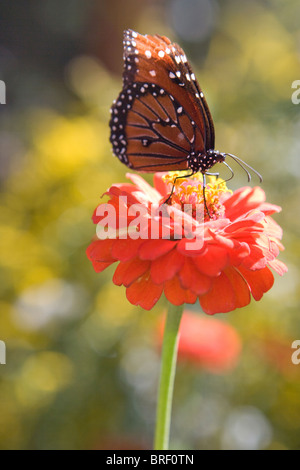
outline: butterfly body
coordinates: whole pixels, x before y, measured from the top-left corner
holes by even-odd
[[[113,152],[119,160],[130,168],[142,172],[175,171],[188,170],[192,173],[200,172],[204,175],[218,162],[225,162],[226,155],[230,155],[245,169],[249,177],[249,173],[240,162],[245,163],[230,154],[221,153],[214,149],[215,141],[214,124],[206,100],[183,50],[164,36],[145,36],[128,29],[124,33],[124,58],[123,89],[112,106],[110,124],[111,133],[110,138],[113,148]]]

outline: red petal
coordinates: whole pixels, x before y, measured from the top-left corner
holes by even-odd
[[[250,246],[250,253],[248,257],[243,261],[243,267],[244,267],[253,271],[255,270],[259,270],[265,267],[268,263],[274,259],[274,255],[269,251],[269,246],[267,249],[263,247],[262,247],[254,245]]]
[[[136,196],[137,189],[134,185],[128,184],[114,184],[116,185],[112,185],[109,189],[105,194],[105,195],[109,195],[111,197],[111,201],[109,203],[113,202],[114,206],[118,207],[120,198],[121,196],[125,198],[128,205],[139,203],[140,203],[140,201]]]
[[[141,278],[131,284],[131,286],[126,289],[126,295],[128,300],[134,305],[139,305],[146,310],[150,310],[156,303],[159,299],[162,293],[163,289],[163,285],[158,285],[153,283],[148,273]]]
[[[234,291],[235,295],[235,304],[236,308],[240,308],[248,305],[251,299],[249,287],[247,283],[243,277],[238,270],[233,267],[229,267],[223,272],[228,278]]]
[[[194,264],[190,258],[185,258],[185,262],[182,268],[179,273],[179,277],[182,287],[186,289],[190,289],[192,291],[197,295],[201,295],[205,293],[210,289],[212,281],[211,277],[209,277],[199,272]]]
[[[148,200],[155,203],[159,203],[161,197],[160,193],[147,182],[140,175],[129,173],[127,173],[126,176],[128,178],[136,185],[136,189],[142,193],[146,198]]]
[[[224,203],[226,216],[233,220],[250,211],[259,207],[265,200],[265,193],[261,188],[257,187],[253,188],[249,187],[244,187],[235,191],[233,195],[227,199]]]
[[[270,241],[270,251],[275,258],[279,255],[280,251],[279,247],[277,243],[271,240]]]
[[[224,237],[224,236],[214,232],[213,230],[209,229],[209,233],[213,240],[214,241],[220,246],[226,248],[224,249],[230,250],[234,248],[236,243],[237,242],[233,239],[229,237]]]
[[[272,237],[280,239],[282,238],[283,231],[281,227],[270,217],[267,217],[265,220],[265,226],[264,231],[267,236]]]
[[[271,215],[274,213],[276,213],[281,212],[282,208],[279,206],[272,204],[268,203],[264,202],[266,203],[262,203],[259,207],[259,211],[260,210],[266,214],[267,215]]]
[[[272,286],[274,282],[274,277],[272,273],[268,267],[259,270],[253,271],[247,269],[243,267],[239,267],[239,270],[247,282],[251,291],[252,295],[255,300],[260,300],[264,293],[268,291]]]
[[[115,240],[115,242],[112,248],[112,255],[116,259],[122,261],[128,261],[136,257],[137,257],[138,251],[140,247],[145,241],[146,240],[140,239],[134,240],[130,238],[125,238],[127,239],[119,239]]]
[[[208,245],[206,251],[201,255],[192,258],[192,259],[196,266],[199,271],[204,274],[210,276],[218,276],[222,270],[226,267],[228,260],[228,254],[227,250],[221,247],[214,245]]]
[[[276,272],[282,276],[282,275],[288,271],[288,269],[286,265],[282,262],[279,260],[274,260],[268,263],[268,264],[271,268],[275,270],[275,272]]]
[[[228,277],[222,272],[219,277],[213,278],[213,282],[212,287],[208,293],[201,296],[199,298],[200,303],[205,313],[210,314],[230,312],[236,308],[236,300],[235,293],[233,289],[230,281]]]
[[[196,237],[190,239],[186,238],[182,238],[178,243],[177,248],[178,251],[186,256],[194,256],[199,254],[203,249],[205,241],[204,242],[204,237],[200,236],[198,237],[200,238]]]
[[[235,248],[229,252],[230,260],[230,264],[236,266],[238,266],[244,259],[250,255],[250,249],[248,244],[243,242],[237,242]]]
[[[116,261],[108,262],[106,262],[92,261],[93,267],[96,272],[99,273],[103,271],[108,267]]]
[[[187,289],[183,289],[180,284],[178,277],[176,276],[170,280],[165,283],[164,292],[167,299],[174,305],[181,305],[184,303],[195,303],[197,299],[197,295]]]
[[[263,231],[263,227],[262,222],[265,217],[264,213],[259,211],[255,211],[250,215],[244,218],[238,220],[228,225],[223,231],[227,234],[233,234],[236,232],[242,232],[242,234],[245,230],[247,233],[252,231]]]
[[[134,258],[136,259],[125,262],[120,262],[116,269],[114,274],[113,279],[114,284],[119,285],[123,285],[127,287],[129,286],[140,277],[149,269],[150,265],[150,261],[143,261],[138,258]]]
[[[162,197],[167,196],[170,192],[169,188],[169,184],[165,183],[162,178],[164,178],[162,177],[168,173],[155,173],[153,179],[155,189],[160,193]]]
[[[184,264],[184,257],[178,253],[174,248],[172,251],[158,258],[151,263],[151,269],[150,271],[152,280],[157,284],[160,284],[174,277]]]
[[[172,250],[175,246],[177,242],[169,240],[161,239],[157,239],[151,240],[143,240],[143,243],[139,250],[139,255],[141,259],[148,260],[153,260],[167,253]]]
[[[114,258],[111,253],[113,244],[117,241],[114,239],[106,239],[104,240],[97,240],[91,243],[86,250],[87,256],[91,261],[98,261],[111,262],[115,261],[115,258]]]

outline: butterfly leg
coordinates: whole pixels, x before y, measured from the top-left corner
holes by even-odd
[[[211,216],[208,209],[206,199],[205,193],[206,185],[206,175],[205,173],[201,174],[203,175],[203,196],[204,206],[209,217],[210,219],[211,217]]]
[[[196,173],[194,172],[188,175],[184,175],[176,177],[173,183],[173,186],[170,194],[164,203],[167,204],[171,198],[174,192],[175,186],[175,184],[178,179],[191,177],[192,176]],[[203,179],[203,196],[204,206],[209,217],[210,219],[211,217],[208,208],[206,200],[205,192],[206,186],[206,177],[204,173],[202,173]]]
[[[171,192],[168,197],[164,203],[167,204],[171,198],[174,192],[176,182],[178,179],[187,178],[188,178],[194,175],[195,174],[194,172],[188,175],[185,175],[177,176],[174,180]]]

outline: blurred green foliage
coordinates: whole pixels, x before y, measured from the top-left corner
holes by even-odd
[[[122,30],[130,27],[142,33],[166,34],[181,44],[193,64],[214,116],[218,149],[239,155],[263,174],[268,201],[282,206],[284,211],[275,218],[284,229],[285,252],[279,258],[288,264],[289,272],[282,278],[276,277],[275,287],[262,300],[238,311],[217,317],[236,326],[243,339],[243,352],[237,369],[224,375],[214,375],[180,363],[177,371],[171,446],[178,449],[237,449],[241,448],[297,449],[300,445],[300,367],[291,363],[291,342],[300,338],[299,300],[299,151],[300,107],[291,103],[291,83],[299,77],[300,4],[296,0],[280,1],[197,0],[141,1],[100,0],[1,2],[0,77],[7,85],[7,105],[0,105],[0,169],[1,191],[0,214],[0,292],[0,340],[5,341],[7,349],[7,365],[0,365],[0,448],[5,449],[91,449],[151,448],[160,357],[155,334],[157,321],[164,307],[163,301],[152,312],[144,312],[126,302],[124,290],[111,283],[112,268],[97,276],[84,253],[95,232],[90,215],[111,183],[125,181],[126,167],[112,157],[108,137],[109,106],[121,88]],[[244,174],[237,170],[231,189],[245,185]]]

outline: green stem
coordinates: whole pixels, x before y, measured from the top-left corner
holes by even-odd
[[[169,440],[171,416],[172,403],[176,364],[178,343],[179,335],[178,335],[180,323],[183,311],[183,306],[175,306],[169,303],[169,307],[165,326],[162,353],[160,377],[157,408],[156,423],[154,450],[167,450],[169,445]]]

